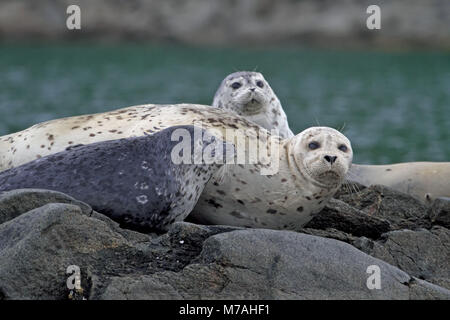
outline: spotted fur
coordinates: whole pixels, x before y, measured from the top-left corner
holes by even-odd
[[[93,209],[110,217],[125,227],[141,231],[165,231],[173,222],[183,220],[193,209],[207,183],[220,164],[193,163],[193,161],[176,165],[171,161],[171,151],[178,141],[171,141],[171,135],[176,129],[184,130],[193,136],[194,126],[173,126],[151,135],[96,142],[91,144],[81,145],[34,160],[17,167],[0,172],[0,191],[27,188],[47,189],[62,192],[91,205]],[[203,149],[210,145],[211,141],[203,141]],[[197,141],[192,139],[191,143],[192,147]],[[225,144],[221,150],[227,150]],[[218,140],[212,143],[223,143]]]
[[[7,151],[1,154],[0,164],[3,170],[29,162],[37,158],[61,151],[73,145],[140,136],[151,134],[172,126],[200,124],[206,129],[220,133],[228,142],[235,143],[235,139],[225,135],[226,129],[237,129],[239,134],[247,142],[257,140],[270,150],[278,150],[270,156],[271,162],[266,163],[260,159],[255,163],[227,164],[215,173],[206,186],[192,213],[193,219],[207,223],[279,229],[292,229],[302,225],[309,221],[315,213],[319,212],[338,189],[351,163],[351,144],[342,134],[330,128],[310,128],[294,137],[287,139],[268,135],[265,129],[242,117],[211,106],[181,104],[179,105],[147,105],[135,106],[104,113],[59,119],[35,125],[23,131],[0,138],[0,148]],[[337,153],[337,143],[347,143],[349,151],[347,155],[340,154],[339,170],[333,176],[333,181],[324,180],[320,183],[313,174],[329,170],[324,166],[323,151]],[[304,166],[307,152],[305,143],[313,138],[322,140],[324,147],[308,160],[312,165],[307,171]],[[275,159],[279,164],[278,171],[273,174],[261,175],[262,171],[272,164]],[[244,154],[247,160],[252,154],[246,147]],[[240,153],[241,147],[236,143],[236,152]],[[53,145],[47,146],[51,134]]]
[[[270,86],[261,73],[255,72],[242,71],[230,74],[223,80],[216,93],[213,100],[213,106],[229,111],[244,117],[268,130],[276,130],[281,137],[288,138],[294,136],[289,127],[286,115],[277,96],[275,94]],[[236,83],[240,85],[238,88],[232,87]]]

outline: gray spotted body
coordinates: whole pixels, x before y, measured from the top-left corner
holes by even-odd
[[[244,167],[234,166],[223,183],[209,183],[190,216],[194,222],[206,224],[235,225],[243,227],[250,227],[293,230],[307,223],[315,214],[319,212],[336,191],[334,187],[326,188],[312,184],[301,176],[293,176],[288,174],[289,168],[280,168],[286,174],[266,175],[260,175],[258,166],[252,165],[245,165]],[[254,172],[249,174],[250,170]]]
[[[165,230],[171,223],[184,219],[192,210],[205,186],[219,166],[215,164],[174,164],[171,159],[171,152],[177,141],[171,141],[171,133],[178,129],[184,129],[193,135],[193,126],[175,126],[159,132],[153,135],[107,141],[73,147],[68,150],[37,159],[20,166],[0,173],[0,191],[24,188],[36,188],[60,191],[91,205],[93,209],[110,217],[130,228],[140,230]]]
[[[297,135],[288,139],[272,136],[267,140],[280,151],[272,154],[272,160],[279,161],[279,170],[271,176],[260,175],[260,170],[265,169],[263,164],[234,164],[226,165],[214,173],[204,189],[198,202],[192,213],[194,218],[214,224],[222,224],[280,229],[291,229],[302,225],[308,221],[314,213],[320,210],[339,187],[351,163],[351,144],[342,134],[330,128],[309,128]],[[227,135],[228,130],[234,130],[240,137],[261,141],[262,137],[267,135],[267,130],[241,116],[210,106],[182,104],[178,105],[149,105],[135,106],[104,113],[52,120],[4,137],[0,137],[0,148],[7,151],[0,155],[0,166],[4,169],[17,166],[31,161],[43,156],[61,151],[74,144],[86,144],[114,139],[127,138],[152,134],[173,126],[199,124],[205,129],[218,131],[224,140],[234,144],[235,140]],[[316,139],[322,143],[322,147],[317,150],[308,150],[308,144],[312,139]],[[337,158],[333,165],[325,161],[326,152]],[[339,144],[346,144],[349,152],[343,153],[338,150]],[[246,157],[252,153],[247,148],[245,152]],[[236,152],[240,153],[240,147],[236,144]],[[253,135],[256,129],[258,136]]]
[[[285,140],[269,139],[269,143],[279,144],[279,167],[277,172],[272,175],[261,175],[262,164],[239,164],[233,165],[229,168],[225,179],[218,178],[220,171],[216,173],[205,189],[191,215],[193,220],[201,223],[233,225],[249,227],[280,229],[295,229],[307,223],[317,213],[322,210],[325,205],[338,189],[352,161],[351,145],[347,138],[334,129],[323,127],[311,127],[293,138]],[[317,142],[322,146],[316,150],[309,150],[308,145],[312,142]],[[330,164],[326,159],[331,154],[336,161]],[[338,148],[346,145],[347,150],[343,151]]]
[[[243,71],[228,75],[222,82],[215,95],[213,102],[213,106],[238,114],[268,130],[276,130],[281,137],[288,138],[294,136],[289,127],[286,115],[279,100],[266,80],[261,73]]]

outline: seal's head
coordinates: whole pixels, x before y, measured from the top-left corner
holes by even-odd
[[[311,179],[313,183],[330,188],[339,186],[343,181],[351,165],[353,153],[350,141],[341,133],[334,129],[327,127],[311,127],[301,132],[301,133],[290,139],[290,147],[293,151],[291,153],[296,166],[303,174],[307,179]]]
[[[268,110],[263,110],[269,107],[270,99],[277,99],[271,88],[261,73],[255,72],[241,71],[243,72],[236,72],[229,75],[223,80],[214,97],[213,106],[232,111],[242,116],[247,116],[260,113]]]

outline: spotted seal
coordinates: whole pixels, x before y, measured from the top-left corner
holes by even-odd
[[[310,221],[315,214],[322,210],[327,202],[339,188],[351,164],[353,155],[350,141],[338,131],[327,127],[312,127],[289,139],[278,141],[272,139],[271,143],[279,144],[279,169],[276,173],[267,175],[261,174],[259,166],[250,164],[234,166],[223,181],[209,183],[191,215],[192,220],[200,223],[234,225],[245,227],[252,227],[294,230]]]
[[[67,150],[46,156],[0,173],[0,191],[24,188],[35,188],[59,191],[91,205],[93,209],[108,216],[129,228],[142,231],[163,231],[174,222],[182,220],[191,212],[206,184],[225,158],[221,158],[224,154],[215,155],[219,161],[207,163],[201,158],[194,159],[194,152],[186,153],[188,161],[173,163],[172,152],[179,143],[180,137],[192,139],[185,142],[193,151],[196,144],[201,143],[202,150],[209,149],[215,151],[214,147],[224,143],[220,140],[204,139],[204,130],[198,135],[194,135],[194,126],[174,126],[151,135],[104,141],[71,147]],[[226,144],[217,150],[228,151],[232,157],[231,146]]]
[[[319,212],[338,189],[351,163],[352,153],[350,141],[342,134],[331,128],[313,127],[289,139],[284,139],[269,134],[266,130],[242,117],[211,106],[184,104],[178,105],[145,105],[126,108],[104,113],[52,120],[0,139],[3,148],[8,150],[1,160],[3,167],[14,166],[28,162],[42,156],[60,151],[71,145],[81,143],[85,144],[114,139],[153,134],[169,127],[199,123],[207,130],[214,130],[214,134],[235,145],[237,155],[242,153],[248,160],[253,154],[252,149],[245,147],[253,140],[263,145],[258,149],[266,152],[270,161],[265,161],[257,155],[255,162],[228,164],[216,172],[206,186],[193,212],[194,217],[210,223],[225,223],[231,225],[280,229],[293,229],[307,222],[315,213]],[[271,174],[262,171],[269,170],[275,162],[277,169]],[[240,137],[246,139],[242,145],[236,141]],[[229,130],[236,135],[227,134]]]
[[[431,202],[437,197],[450,197],[450,162],[412,162],[382,165],[368,165],[352,164],[346,179],[368,186],[378,184],[384,185],[398,191],[406,193],[425,203]],[[227,76],[222,82],[214,98],[213,106],[236,113],[268,130],[275,129],[279,131],[281,136],[288,137],[292,136],[287,119],[280,102],[262,74],[255,72],[237,72]],[[270,98],[270,104],[266,103]]]
[[[450,197],[450,162],[412,162],[408,163],[402,163],[382,165],[353,165],[347,177],[349,180],[357,182],[365,186],[375,185],[377,184],[387,186],[395,190],[408,194],[422,202],[427,204],[433,202],[436,198],[445,197]]]
[[[213,106],[235,113],[269,130],[275,130],[282,138],[289,138],[294,136],[288,125],[287,117],[278,98],[270,86],[261,73],[257,72],[242,71],[230,74],[223,80],[216,92],[213,101]]]

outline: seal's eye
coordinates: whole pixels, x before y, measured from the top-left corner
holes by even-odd
[[[338,149],[343,152],[347,152],[348,149],[347,146],[346,146],[342,144],[343,145],[339,145]]]
[[[263,81],[260,80],[256,82],[256,85],[261,88],[265,87],[264,86],[264,85]]]
[[[233,82],[231,86],[233,89],[237,89],[241,87],[241,83],[239,82]]]
[[[308,146],[310,148],[308,149],[314,150],[319,148],[320,146],[321,145],[317,142],[310,142]]]

